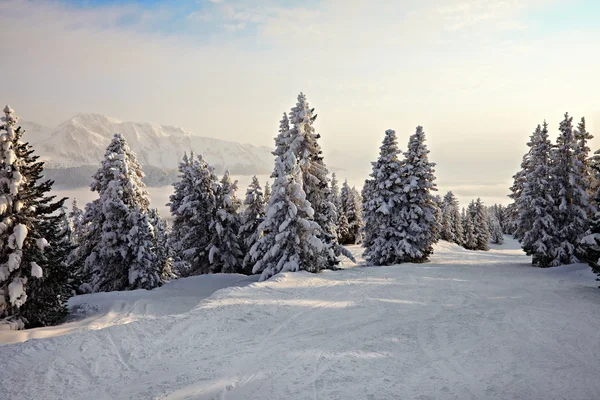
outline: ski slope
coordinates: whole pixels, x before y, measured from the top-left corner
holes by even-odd
[[[71,302],[78,319],[57,327],[21,332],[0,332],[0,349],[0,362],[4,367],[0,383],[0,398],[15,399],[451,399],[600,399],[600,291],[587,265],[574,265],[545,270],[529,267],[529,258],[524,256],[513,241],[486,252],[472,252],[444,242],[437,245],[431,264],[354,268],[314,275],[306,273],[285,274],[263,283],[256,283],[256,277],[218,275],[179,279],[151,292],[105,293],[75,297]]]

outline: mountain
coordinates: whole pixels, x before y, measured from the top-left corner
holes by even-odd
[[[99,114],[79,114],[54,128],[50,128],[24,120],[20,124],[25,131],[24,140],[30,142],[49,170],[47,176],[56,180],[58,186],[71,186],[88,185],[90,178],[90,171],[96,170],[114,133],[120,132],[125,136],[139,160],[144,165],[150,186],[168,183],[175,179],[177,166],[184,153],[192,151],[201,154],[219,173],[228,168],[231,173],[240,175],[267,174],[272,170],[273,162],[272,149],[265,146],[258,146],[199,136],[183,128],[150,123],[124,122]]]

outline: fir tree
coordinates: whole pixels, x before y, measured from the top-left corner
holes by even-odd
[[[260,281],[265,280],[281,272],[292,272],[302,270],[317,272],[328,265],[323,250],[325,246],[318,236],[321,228],[313,219],[314,212],[302,188],[302,172],[293,152],[289,151],[277,157],[275,168],[275,179],[272,193],[264,221],[260,224],[258,231],[265,234],[254,244],[250,251],[252,259],[255,263],[252,273],[261,274]]]
[[[66,199],[55,201],[55,197],[48,195],[52,188],[53,181],[41,181],[43,172],[43,162],[39,162],[28,143],[22,141],[23,132],[20,128],[14,129],[18,119],[11,108],[6,105],[0,125],[0,218],[0,299],[0,324],[6,324],[12,329],[53,324],[59,321],[65,314],[64,304],[71,294],[69,287],[71,280],[70,270],[61,263],[60,256],[70,250],[67,244],[61,241],[62,237],[56,226],[61,217],[58,213],[61,209]],[[54,247],[52,251],[44,251],[50,242]]]
[[[258,229],[260,223],[264,220],[265,212],[265,204],[261,186],[256,176],[254,176],[246,192],[246,196],[243,203],[245,208],[241,214],[241,224],[239,232],[239,238],[244,248],[247,251],[242,264],[244,273],[249,274],[252,272],[253,262],[249,251],[260,238],[260,233]]]
[[[399,205],[405,202],[406,196],[402,182],[403,165],[398,156],[400,152],[395,131],[387,130],[381,147],[378,160],[373,163],[373,168],[370,175],[372,179],[366,180],[363,192],[363,213],[365,221],[365,239],[363,243],[365,259],[369,265],[393,265],[404,261],[405,253],[402,248],[402,242],[404,238],[404,233],[398,223],[399,216]]]
[[[83,221],[84,219],[84,213],[82,209],[80,209],[76,198],[74,198],[72,202],[71,211],[68,216],[71,222],[72,228],[72,239],[73,243],[78,243],[81,236],[83,235],[85,228]]]
[[[531,167],[526,179],[522,195],[527,208],[523,210],[518,223],[524,233],[521,245],[526,254],[532,256],[532,263],[537,266],[546,267],[550,265],[554,248],[558,245],[555,235],[557,228],[554,224],[555,206],[551,191],[552,185],[550,171],[550,152],[552,147],[548,133],[548,124],[544,121],[543,128],[539,126],[536,130],[536,138],[532,147],[530,163]]]
[[[332,222],[335,226],[336,241],[343,244],[342,242],[342,238],[340,234],[340,219],[343,213],[343,210],[340,197],[340,187],[339,189],[337,178],[335,173],[332,173],[331,182],[330,196],[328,200],[335,206],[336,213],[333,217],[333,221]],[[346,220],[346,226],[348,221]]]
[[[84,214],[83,223],[87,225],[76,252],[75,261],[83,263],[85,275],[89,280],[88,290],[95,292],[144,288],[149,289],[159,285],[161,272],[155,262],[155,250],[152,244],[153,230],[148,218],[149,198],[143,179],[142,168],[135,155],[130,149],[122,134],[115,134],[105,153],[105,157],[91,184],[91,190],[98,193],[99,198],[88,204]]]
[[[207,273],[211,272],[208,248],[211,240],[210,226],[216,211],[217,204],[218,180],[213,170],[199,154],[196,158],[193,154],[189,157],[185,154],[179,166],[180,180],[174,184],[174,192],[170,197],[169,207],[173,218],[172,229],[169,239],[169,243],[174,256],[174,272],[179,276],[184,276]]]
[[[587,194],[582,185],[583,177],[577,163],[575,149],[577,145],[572,126],[572,118],[567,114],[559,126],[560,133],[555,146],[551,152],[551,163],[550,174],[553,178],[553,190],[555,205],[554,225],[557,227],[554,237],[558,238],[558,243],[554,251],[554,258],[549,265],[554,266],[579,262],[578,255],[583,254],[584,250],[580,244],[580,240],[588,228],[588,221]]]
[[[296,106],[290,112],[289,148],[293,153],[298,163],[301,173],[303,190],[309,203],[314,211],[313,219],[321,228],[318,236],[324,244],[323,251],[327,261],[327,268],[334,268],[339,262],[335,252],[340,252],[336,239],[336,226],[332,221],[337,213],[335,205],[330,202],[329,172],[323,160],[322,151],[318,141],[320,135],[316,133],[313,124],[317,116],[309,105],[305,95],[300,92]]]
[[[500,245],[504,243],[504,239],[500,222],[497,218],[492,208],[487,208],[487,221],[489,230],[490,238],[490,243]]]
[[[463,246],[469,250],[477,250],[478,243],[475,230],[475,222],[476,206],[474,201],[472,201],[467,208],[466,213],[464,207],[463,210],[464,214],[463,218],[464,236],[464,242]]]
[[[148,212],[149,221],[154,233],[152,240],[153,240],[153,245],[156,250],[156,262],[161,272],[161,280],[166,281],[176,277],[175,273],[173,271],[173,262],[172,253],[168,239],[169,237],[169,230],[167,224],[160,214],[158,209],[152,208]]]
[[[360,244],[362,240],[363,219],[362,214],[362,203],[360,195],[356,188],[352,186],[348,191],[346,202],[344,209],[348,224],[348,241],[345,243],[352,244]]]
[[[208,248],[209,250],[209,260],[212,265],[212,272],[233,273],[238,273],[242,272],[242,265],[244,256],[238,235],[240,227],[240,222],[238,212],[242,202],[236,197],[235,193],[237,189],[237,181],[232,182],[229,171],[225,171],[217,195],[217,206],[215,215],[210,227],[212,241]]]
[[[488,223],[487,213],[484,204],[479,197],[474,204],[474,211],[472,221],[473,219],[474,234],[476,245],[475,249],[485,251],[489,250],[490,237],[490,233]]]
[[[265,184],[263,198],[263,206],[265,209],[268,205],[270,199],[271,193],[271,187],[269,183],[269,181],[268,180]]]
[[[402,183],[405,196],[399,204],[399,215],[395,220],[403,229],[403,237],[400,246],[404,254],[403,262],[425,262],[433,251],[433,245],[439,238],[440,227],[437,220],[439,209],[431,192],[437,190],[435,183],[434,168],[435,164],[428,160],[429,151],[425,143],[425,135],[422,127],[418,126],[414,135],[410,137],[407,151],[404,153],[405,157],[402,176]]]
[[[461,221],[461,216],[458,201],[453,193],[450,190],[444,197],[442,203],[442,212],[441,233],[440,235],[441,239],[461,245],[463,244],[463,227]]]

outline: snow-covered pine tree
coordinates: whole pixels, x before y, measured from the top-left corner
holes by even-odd
[[[590,219],[590,226],[586,234],[582,239],[580,243],[583,249],[583,253],[581,258],[591,266],[593,272],[598,275],[597,281],[600,281],[600,212],[597,212],[594,217]],[[600,189],[595,196],[596,203],[600,205]]]
[[[350,201],[350,192],[351,190],[347,180],[345,180],[340,191],[340,206],[338,210],[340,217],[340,222],[342,234],[340,237],[340,244],[353,244],[353,239],[352,235],[350,231],[350,222],[348,218],[347,212],[347,208]]]
[[[275,149],[272,153],[276,158],[284,155],[289,149],[291,141],[290,122],[287,114],[284,111],[282,119],[279,126],[278,134],[275,138]],[[276,178],[277,172],[275,168],[272,174],[271,173],[271,178]]]
[[[301,172],[303,190],[314,212],[313,218],[321,228],[321,232],[317,234],[324,244],[323,249],[329,268],[334,268],[340,262],[336,255],[341,250],[336,240],[336,227],[332,220],[338,215],[335,205],[330,202],[329,172],[324,162],[321,148],[318,142],[320,135],[316,133],[313,124],[317,116],[309,105],[305,95],[300,92],[296,106],[291,111],[289,121],[291,125],[289,132],[289,147],[296,159]]]
[[[203,274],[211,272],[207,248],[211,242],[210,225],[216,212],[219,181],[213,170],[199,154],[196,158],[192,153],[190,157],[185,154],[179,166],[180,180],[174,184],[174,192],[170,197],[169,207],[173,218],[171,233],[169,237],[169,241],[174,261],[174,272],[179,276]]]
[[[136,205],[135,208],[128,213],[128,222],[129,230],[126,235],[127,243],[128,247],[126,251],[130,252],[131,254],[126,265],[128,272],[128,289],[150,289],[162,285],[162,280],[165,264],[159,264],[156,251],[155,232],[147,211],[143,209],[140,205]]]
[[[402,181],[403,166],[401,161],[398,157],[401,153],[398,147],[396,132],[392,130],[387,130],[380,150],[378,160],[372,163],[371,179],[367,180],[363,188],[363,214],[365,222],[364,256],[368,265],[391,265],[403,262],[406,254],[402,249],[402,242],[404,238],[404,232],[398,222],[399,218],[399,205],[407,202]]]
[[[63,269],[56,258],[57,254],[70,251],[62,244],[60,234],[55,230],[49,229],[49,225],[60,218],[59,213],[66,199],[55,201],[55,196],[48,195],[54,182],[47,180],[42,182],[43,162],[39,162],[28,143],[22,141],[23,129],[14,127],[18,120],[10,106],[6,106],[0,124],[0,301],[0,324],[5,325],[12,329],[22,329],[26,327],[53,324],[64,314],[64,304],[69,296],[68,290],[71,278],[68,269]],[[55,248],[52,253],[43,251],[50,242]],[[23,307],[31,300],[27,310]],[[45,301],[54,296],[53,301]]]
[[[233,273],[239,273],[243,272],[242,264],[244,257],[241,241],[238,236],[240,228],[240,221],[238,212],[241,206],[241,201],[236,197],[237,181],[232,181],[228,170],[226,170],[220,184],[217,194],[217,207],[215,215],[210,227],[212,240],[209,246],[209,260],[212,265],[212,272]]]
[[[577,173],[574,175],[578,178],[577,187],[586,193],[576,197],[581,203],[581,207],[587,211],[588,218],[594,216],[598,208],[591,199],[595,198],[594,194],[590,195],[590,192],[594,177],[593,171],[591,167],[592,161],[589,155],[590,149],[587,142],[594,137],[587,131],[585,119],[583,116],[577,127],[574,131],[575,146],[573,151],[576,163]]]
[[[254,264],[249,250],[250,250],[259,239],[260,235],[258,228],[260,224],[264,219],[265,213],[265,204],[261,186],[256,176],[253,176],[252,181],[247,189],[245,198],[243,203],[245,207],[240,216],[241,224],[239,231],[239,238],[246,253],[242,265],[244,273],[251,274]]]
[[[522,194],[523,201],[528,207],[523,210],[518,223],[519,229],[524,232],[521,245],[526,254],[532,256],[532,264],[541,267],[548,267],[553,259],[553,250],[558,244],[556,236],[556,227],[554,223],[554,217],[556,213],[555,204],[553,199],[550,169],[550,154],[552,146],[548,133],[548,124],[544,121],[543,128],[539,126],[536,130],[536,138],[532,147],[530,158],[530,170],[526,178]]]
[[[485,251],[489,250],[490,234],[486,209],[483,203],[479,197],[475,202],[475,205],[473,217],[474,234],[476,242],[476,250],[480,250]]]
[[[84,212],[79,206],[76,198],[74,198],[72,202],[71,210],[67,217],[71,220],[72,228],[72,241],[77,244],[84,231],[85,227],[83,222],[84,218]]]
[[[345,216],[347,217],[348,227],[348,239],[347,244],[360,244],[362,241],[362,231],[364,223],[362,215],[362,201],[360,193],[353,187],[348,189],[348,194],[345,206]]]
[[[504,240],[501,226],[499,221],[493,209],[494,208],[489,207],[486,211],[488,225],[490,237],[490,243],[500,245],[504,243]]]
[[[275,179],[269,205],[264,220],[257,230],[263,234],[250,250],[251,257],[254,264],[253,273],[262,275],[259,280],[263,281],[281,272],[292,272],[303,270],[316,273],[328,265],[324,250],[325,246],[318,236],[321,230],[320,226],[313,220],[314,212],[302,188],[302,173],[295,156],[291,150],[276,158],[275,169]]]
[[[552,177],[555,206],[554,224],[556,231],[553,236],[558,238],[558,243],[554,250],[554,258],[549,265],[554,266],[579,262],[578,256],[586,253],[579,242],[589,227],[587,202],[587,194],[582,185],[583,177],[577,163],[575,151],[577,144],[573,131],[572,118],[566,112],[564,120],[559,125],[560,132],[556,144],[551,152],[551,161],[550,176]]]
[[[339,183],[336,174],[332,173],[331,181],[331,185],[329,201],[335,206],[336,214],[334,218],[333,222],[335,226],[336,240],[338,243],[342,243],[342,239],[340,235],[340,219],[343,213],[343,210],[341,202]],[[347,219],[346,222],[347,225]]]
[[[265,184],[263,198],[263,206],[266,210],[267,205],[268,206],[271,194],[271,187],[269,183],[269,181],[268,180]]]
[[[422,127],[418,126],[415,133],[410,137],[403,165],[402,184],[405,196],[399,204],[399,214],[395,221],[403,231],[403,237],[399,247],[403,253],[402,261],[418,263],[425,262],[433,251],[433,246],[439,239],[440,226],[437,219],[439,211],[437,204],[431,192],[436,190],[434,170],[435,164],[429,161],[428,156],[429,151],[425,143],[425,134]]]
[[[461,245],[463,244],[463,228],[461,220],[461,215],[458,201],[454,194],[450,191],[443,197],[442,208],[442,218],[441,239]]]
[[[149,221],[153,229],[154,234],[152,239],[154,248],[156,249],[156,262],[161,272],[161,281],[167,281],[176,277],[173,271],[173,261],[169,241],[169,229],[167,223],[161,216],[158,209],[154,208],[149,210],[148,215]]]
[[[477,250],[477,238],[475,232],[475,226],[474,221],[476,212],[476,208],[475,201],[471,201],[466,210],[463,207],[463,214],[462,218],[464,231],[464,240],[463,247],[469,250]]]
[[[83,262],[85,274],[89,281],[87,289],[94,292],[124,290],[143,288],[149,289],[158,285],[161,281],[153,277],[161,275],[155,262],[155,248],[151,245],[153,230],[147,217],[150,201],[143,179],[142,168],[123,135],[116,133],[108,146],[101,166],[94,176],[91,185],[91,190],[98,193],[99,198],[87,204],[83,222],[87,226],[74,257],[75,261]]]
[[[521,199],[522,193],[527,175],[530,170],[530,158],[531,150],[539,133],[538,128],[530,135],[530,139],[527,143],[528,149],[527,153],[524,154],[521,165],[521,170],[516,173],[513,177],[513,184],[510,189],[511,192],[508,197],[510,197],[513,201],[508,210],[509,212],[508,218],[510,219],[509,225],[513,231],[509,234],[512,234],[514,238],[520,241],[523,238],[524,232],[528,230],[530,226],[519,225],[520,216],[529,205]]]

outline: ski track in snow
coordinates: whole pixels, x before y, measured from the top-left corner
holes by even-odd
[[[599,399],[600,388],[600,291],[588,266],[580,264],[550,269],[534,269],[513,240],[502,246],[495,246],[488,252],[470,252],[448,243],[440,242],[430,263],[418,265],[408,264],[386,267],[351,268],[314,275],[302,272],[277,276],[266,282],[256,283],[257,278],[234,275],[212,275],[175,280],[153,291],[103,293],[74,297],[70,303],[76,315],[73,320],[60,326],[17,332],[0,332],[0,360],[4,369],[0,385],[0,398],[37,399],[270,399]],[[360,248],[352,247],[353,254],[360,256]]]

